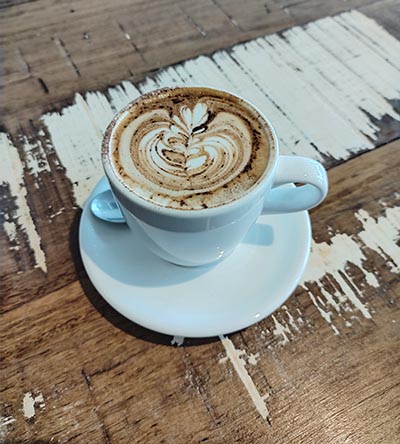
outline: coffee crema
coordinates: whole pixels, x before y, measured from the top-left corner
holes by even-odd
[[[136,195],[159,206],[184,210],[194,210],[219,206],[236,200],[249,191],[262,177],[269,160],[272,141],[271,131],[259,113],[241,99],[227,93],[207,88],[190,88],[163,89],[145,95],[130,104],[127,108],[107,130],[105,140],[107,154],[116,175],[123,184]],[[108,135],[111,127],[112,133]]]

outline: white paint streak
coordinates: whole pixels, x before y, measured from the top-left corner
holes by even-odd
[[[382,58],[385,58],[387,54],[388,48],[390,48],[390,52],[394,52],[398,51],[398,40],[392,35],[387,33],[383,27],[377,26],[373,20],[354,10],[352,14],[341,15],[340,19],[344,25],[349,27],[353,33],[355,33],[361,42],[371,49]],[[390,60],[390,63],[400,69],[400,57],[396,57]]]
[[[260,357],[260,354],[258,353],[253,354],[251,353],[248,357],[248,363],[254,366],[256,365]]]
[[[64,213],[65,209],[64,207],[63,207],[58,210],[58,211],[54,213],[49,216],[50,221],[56,217]]]
[[[400,237],[399,229],[400,225],[400,207],[389,208],[386,204],[382,204],[385,209],[384,214],[376,219],[372,218],[365,210],[359,210],[355,215],[362,225],[363,229],[353,236],[342,234],[335,234],[329,242],[313,243],[311,257],[301,283],[307,291],[312,301],[323,318],[328,322],[336,335],[340,332],[333,322],[333,314],[329,307],[333,308],[337,316],[342,317],[344,313],[358,310],[365,319],[372,319],[371,311],[363,300],[362,289],[366,286],[363,282],[357,284],[350,274],[349,269],[350,264],[359,268],[363,274],[367,285],[378,288],[379,282],[376,275],[365,266],[367,248],[374,250],[387,262],[389,270],[393,273],[400,273],[400,249],[396,243]],[[317,283],[319,295],[313,294],[308,284]],[[326,279],[332,286],[333,290],[329,291],[321,280]],[[351,327],[352,323],[345,321],[345,327]]]
[[[7,236],[11,243],[16,243],[17,241],[17,231],[16,224],[13,222],[5,221],[3,225],[5,232]]]
[[[364,230],[358,234],[366,246],[377,252],[382,257],[387,261],[388,265],[393,273],[400,273],[400,248],[396,243],[400,237],[399,229],[400,225],[400,210],[399,206],[394,208],[387,208],[384,215],[375,220],[364,210],[359,210],[356,214],[357,219],[362,223]]]
[[[122,86],[118,86],[109,90],[108,94],[110,101],[102,94],[98,92],[89,93],[83,98],[80,94],[76,94],[74,104],[64,109],[61,114],[53,113],[44,115],[42,119],[48,128],[56,153],[62,164],[66,168],[66,172],[73,185],[73,190],[76,202],[79,206],[83,205],[87,197],[98,181],[103,175],[100,152],[103,133],[115,112],[140,95],[139,91],[129,82],[123,82]]]
[[[272,330],[272,335],[276,337],[278,345],[282,346],[288,343],[292,337],[294,337],[295,333],[301,333],[300,326],[305,324],[305,321],[303,320],[301,311],[297,308],[295,309],[296,313],[296,319],[289,311],[286,305],[282,305],[280,312],[280,321],[278,321],[274,315],[271,316],[274,323],[274,327]],[[264,340],[267,334],[263,329],[261,332],[261,336]],[[272,348],[271,343],[267,348]],[[287,320],[284,318],[286,314]]]
[[[366,92],[361,92],[358,88],[351,93],[356,93],[355,100],[363,97],[366,109],[373,108],[377,112],[376,117],[387,114],[399,120],[399,116],[383,99],[395,98],[400,91],[400,85],[398,81],[399,70],[390,62],[399,59],[400,42],[395,43],[392,37],[373,21],[356,11],[351,12],[334,18],[329,17],[323,20],[310,24],[309,31],[313,38],[317,40],[322,39],[320,44],[336,58],[342,60],[346,75],[345,80],[352,82],[361,82],[366,88]],[[377,52],[374,45],[366,45],[359,33],[354,31],[354,26],[369,38],[370,43],[379,42],[381,46]]]
[[[228,361],[228,357],[226,356],[221,358],[220,358],[218,362],[220,364],[224,364]]]
[[[115,113],[115,111],[105,95],[98,92],[90,92],[85,95],[85,100],[81,95],[77,95],[81,106],[80,108],[85,114],[91,123],[91,125],[96,133],[100,141],[102,139],[103,133]]]
[[[289,324],[291,327],[295,332],[300,333],[300,330],[296,323],[295,319],[294,318],[287,308],[285,304],[281,307],[284,309],[286,316],[287,314]]]
[[[327,274],[335,275],[340,270],[344,270],[347,264],[351,263],[363,270],[365,276],[373,273],[363,269],[363,262],[367,259],[362,251],[360,246],[350,235],[338,233],[333,236],[329,242],[312,243],[310,259],[305,272],[302,278],[302,286],[307,282],[315,282],[319,281]],[[379,286],[375,276],[370,278],[377,288]]]
[[[334,280],[340,288],[340,293],[357,308],[361,311],[364,317],[370,320],[371,316],[365,304],[360,301],[360,293],[356,290],[354,285],[350,286],[344,281],[342,276],[347,276],[349,282],[351,279],[347,274],[346,269],[350,263],[358,267],[364,274],[369,283],[375,287],[379,286],[377,279],[371,272],[365,269],[363,264],[366,258],[360,246],[351,236],[344,234],[337,234],[331,238],[329,243],[324,242],[320,243],[313,242],[310,259],[302,279],[301,285],[308,290],[306,283],[318,282],[320,289],[322,286],[321,280],[328,275],[333,276]],[[325,311],[324,319],[330,324],[332,321],[331,316]],[[340,308],[338,302],[331,303],[338,312]],[[343,304],[344,299],[338,301]],[[321,314],[321,308],[317,306]]]
[[[273,334],[278,340],[279,345],[284,345],[289,342],[289,337],[287,336],[291,334],[291,333],[289,328],[285,325],[279,322],[273,314],[272,318],[276,327],[273,330]]]
[[[400,43],[372,20],[354,10],[334,17],[325,18],[302,27],[295,27],[281,34],[274,34],[235,46],[229,51],[218,51],[210,57],[202,56],[164,69],[135,86],[128,81],[108,90],[105,95],[98,92],[88,93],[85,98],[77,94],[75,104],[65,109],[61,115],[54,113],[43,116],[43,120],[47,125],[57,153],[72,183],[77,204],[82,205],[94,185],[103,173],[100,161],[100,143],[103,131],[114,113],[142,93],[161,87],[180,85],[207,85],[232,91],[247,98],[269,117],[280,137],[282,153],[309,156],[323,161],[322,153],[337,159],[345,159],[359,150],[373,149],[379,127],[369,118],[381,119],[385,114],[400,121],[400,118],[388,100],[400,98],[400,65],[397,61],[400,50]]]
[[[334,17],[328,17],[310,24],[306,26],[306,33],[299,32],[299,28],[294,28],[284,33],[292,48],[306,64],[297,66],[308,76],[317,75],[313,86],[330,109],[332,113],[337,113],[339,118],[346,120],[346,126],[357,130],[373,139],[378,128],[372,122],[364,111],[378,119],[386,114],[396,119],[400,118],[387,99],[398,97],[400,91],[398,83],[392,82],[398,77],[399,73],[391,64],[390,60],[398,58],[400,44],[388,46],[385,52],[380,55],[360,41],[360,34],[354,31],[355,25],[370,36],[371,42],[390,42],[394,39],[372,20],[355,11]],[[380,70],[381,66],[383,71],[379,81],[373,73],[375,68]],[[392,80],[389,86],[383,80],[388,75]],[[344,107],[339,104],[347,103]]]
[[[340,335],[339,331],[332,321],[332,312],[330,311],[326,311],[321,307],[319,301],[318,303],[316,299],[312,293],[313,292],[307,291],[311,300],[323,319],[329,324],[333,331],[335,335]]]
[[[46,259],[44,251],[42,250],[40,238],[27,201],[27,191],[25,187],[23,165],[16,148],[11,142],[6,134],[0,132],[0,151],[2,154],[2,160],[0,164],[0,179],[3,184],[9,187],[11,195],[15,198],[17,210],[15,215],[5,214],[5,223],[9,222],[5,226],[5,230],[11,242],[15,244],[17,232],[20,229],[24,231],[27,237],[29,245],[34,255],[35,267],[41,268],[44,272],[47,272]]]
[[[340,314],[343,310],[346,311],[352,311],[352,308],[348,306],[348,299],[339,292],[338,291],[332,292],[327,291],[324,287],[320,281],[318,281],[317,284],[322,295],[326,300],[326,304],[322,302],[323,305],[330,305],[335,309],[336,313]],[[333,282],[333,278],[329,281]]]
[[[102,176],[103,172],[100,156],[102,133],[99,126],[99,122],[105,122],[100,117],[93,115],[90,111],[88,106],[81,95],[77,94],[75,104],[64,109],[61,115],[57,113],[48,114],[43,117],[43,121],[47,126],[57,154],[62,164],[66,169],[66,173],[72,183],[75,197],[77,204],[82,206],[91,191]],[[112,112],[110,112],[110,119],[112,116]]]
[[[35,415],[35,407],[43,408],[45,407],[44,398],[42,394],[40,393],[36,396],[34,397],[31,392],[27,392],[24,396],[23,401],[23,405],[22,410],[24,415],[26,419],[30,419],[34,417]]]
[[[141,95],[139,91],[131,82],[125,81],[119,86],[117,86],[108,90],[108,94],[111,99],[112,106],[117,111],[124,107],[131,101],[135,99]]]
[[[5,439],[9,427],[8,426],[16,421],[16,419],[12,416],[0,416],[0,441],[1,443],[6,442]]]
[[[350,283],[351,281],[349,277],[343,273],[339,273],[334,276],[336,280],[343,292],[348,298],[353,305],[357,308],[366,319],[372,319],[371,313],[369,311],[366,305],[362,303],[360,298],[362,297],[361,293],[357,289],[356,285]]]
[[[235,348],[233,343],[228,337],[220,336],[221,341],[225,349],[227,356],[232,364],[237,374],[241,380],[252,401],[261,417],[265,420],[269,415],[265,400],[269,396],[267,395],[261,396],[249,374],[246,369],[246,363],[242,356],[246,353],[242,350],[238,350]]]
[[[180,336],[174,336],[171,341],[171,345],[177,345],[179,348],[179,346],[183,345],[184,341],[184,337]]]
[[[24,160],[26,169],[33,177],[37,179],[40,173],[45,172],[50,172],[51,170],[47,159],[45,150],[40,140],[38,140],[31,142],[24,136],[22,140],[23,144],[23,149],[25,154],[25,158]]]

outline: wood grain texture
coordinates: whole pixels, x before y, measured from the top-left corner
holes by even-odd
[[[3,51],[0,147],[0,217],[2,342],[0,420],[0,442],[9,443],[161,443],[199,443],[203,442],[397,444],[400,433],[400,361],[400,294],[399,135],[399,1],[252,0],[246,3],[230,0],[181,1],[175,0],[104,2],[39,0],[6,2],[0,1],[0,41]],[[280,134],[283,152],[308,155],[323,161],[329,169],[330,193],[324,204],[312,211],[313,243],[309,264],[296,292],[276,313],[253,327],[225,337],[200,340],[166,337],[131,323],[109,307],[89,282],[79,255],[77,234],[82,204],[102,173],[97,153],[101,134],[113,113],[131,99],[152,88],[178,83],[210,83],[243,94],[271,117]],[[355,7],[358,11],[326,17]],[[292,95],[306,108],[296,108]]]
[[[229,339],[244,361],[244,368],[268,407],[268,420],[264,420],[255,407],[247,391],[220,341],[186,341],[182,347],[171,347],[171,338],[153,333],[126,320],[105,303],[84,276],[64,288],[8,312],[4,317],[7,328],[3,333],[4,377],[3,416],[16,419],[7,426],[7,440],[36,438],[46,442],[83,442],[90,438],[91,442],[130,442],[133,436],[137,442],[272,442],[395,443],[399,433],[400,391],[397,370],[400,359],[400,312],[397,297],[400,288],[398,278],[377,252],[365,248],[365,268],[374,273],[381,284],[378,288],[363,284],[362,272],[349,263],[347,272],[362,290],[362,299],[374,318],[366,320],[357,308],[336,314],[334,322],[341,334],[334,335],[329,325],[319,314],[306,289],[301,287],[275,315]],[[399,141],[352,160],[329,171],[331,192],[326,204],[312,211],[315,242],[329,242],[334,232],[357,238],[362,229],[354,215],[354,205],[363,207],[375,221],[395,205],[395,181],[399,168]],[[22,408],[25,393],[43,394],[45,407],[35,406],[35,416],[27,421]],[[277,328],[278,321],[288,336],[286,342]],[[315,298],[322,298],[317,287],[313,292]]]

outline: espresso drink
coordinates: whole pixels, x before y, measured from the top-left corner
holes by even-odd
[[[113,169],[118,178],[131,192],[144,199],[160,206],[184,210],[194,210],[224,205],[241,197],[259,182],[262,177],[269,159],[272,141],[270,129],[260,115],[244,101],[227,93],[205,88],[174,88],[156,91],[143,96],[129,105],[127,109],[111,124],[106,133],[104,145],[104,154],[109,156]]]

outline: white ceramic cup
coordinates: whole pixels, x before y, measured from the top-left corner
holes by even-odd
[[[137,237],[138,228],[142,235],[140,241],[144,241],[150,250],[167,261],[184,266],[199,266],[220,260],[230,254],[241,241],[260,215],[267,213],[286,213],[307,210],[316,206],[325,198],[328,190],[327,172],[319,162],[305,157],[293,156],[280,156],[278,140],[275,131],[266,117],[252,105],[247,102],[263,119],[272,139],[270,158],[261,180],[244,195],[232,202],[216,207],[197,210],[182,210],[163,207],[145,200],[132,192],[120,180],[111,166],[109,143],[115,129],[129,111],[130,105],[120,111],[107,128],[103,141],[102,158],[104,169],[114,195],[128,224]],[[281,187],[282,184],[302,183],[301,187]]]

